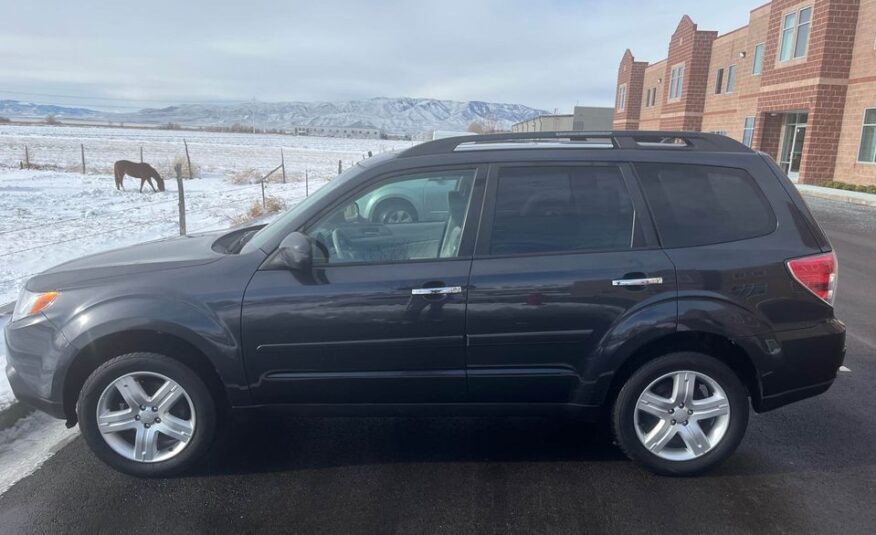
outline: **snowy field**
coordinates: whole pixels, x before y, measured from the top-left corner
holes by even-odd
[[[0,125],[0,305],[15,300],[21,285],[30,276],[52,266],[83,255],[178,234],[177,181],[168,179],[165,192],[153,193],[147,184],[143,194],[138,193],[139,181],[126,177],[126,191],[115,190],[111,164],[118,159],[138,160],[141,146],[145,161],[166,172],[176,158],[184,155],[183,138],[187,139],[192,160],[200,169],[200,178],[185,181],[188,233],[225,228],[261,198],[261,186],[250,182],[280,164],[280,148],[284,152],[288,183],[270,182],[266,185],[266,195],[280,197],[289,208],[305,197],[305,171],[309,178],[309,192],[316,190],[337,174],[338,159],[345,169],[368,154],[409,147],[411,142],[396,141],[168,131],[96,127],[32,126]],[[41,413],[33,413],[0,433],[0,494],[39,465],[79,432]],[[9,318],[0,316],[0,411],[15,401],[4,373],[6,361],[2,327]],[[31,162],[42,169],[18,170],[27,144]],[[80,143],[85,146],[87,174],[81,174]]]

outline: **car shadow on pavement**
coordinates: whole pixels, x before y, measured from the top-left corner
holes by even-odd
[[[297,417],[274,411],[250,414],[245,420],[233,423],[206,460],[192,475],[199,476],[288,471],[354,465],[397,463],[461,462],[618,461],[626,459],[614,444],[606,426],[559,418],[425,417],[338,418]]]

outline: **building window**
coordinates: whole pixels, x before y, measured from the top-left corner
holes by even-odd
[[[764,47],[764,43],[760,43],[755,46],[754,51],[753,63],[752,70],[752,75],[760,75],[762,72],[763,65]]]
[[[626,83],[618,88],[617,107],[617,111],[622,112],[625,110],[626,88]]]
[[[732,93],[734,89],[735,85],[735,75],[736,65],[730,65],[727,69],[726,93]]]
[[[876,163],[876,108],[866,109],[862,129],[861,141],[858,158],[858,162],[869,163]]]
[[[716,75],[715,94],[721,94],[723,89],[723,84],[724,70],[723,68],[719,68]]]
[[[750,147],[752,146],[755,124],[755,116],[749,116],[744,119],[743,137],[742,141],[746,146]]]
[[[656,97],[657,87],[653,88],[649,88],[646,92],[645,99],[645,107],[651,107],[655,105],[656,101]]]
[[[788,13],[784,16],[783,21],[779,52],[780,53],[779,60],[784,61],[805,57],[807,52],[811,21],[812,7],[807,7],[795,12]]]
[[[681,99],[684,73],[684,64],[672,67],[670,81],[669,100],[674,100]]]
[[[657,103],[656,102],[657,89],[655,86],[651,91],[651,100],[650,105],[653,106]]]

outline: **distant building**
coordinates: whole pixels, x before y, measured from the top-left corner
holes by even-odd
[[[516,123],[511,128],[511,132],[571,131],[606,131],[611,129],[614,109],[607,107],[591,107],[575,106],[573,114],[551,115],[544,115]]]
[[[329,137],[354,138],[379,139],[382,137],[381,129],[360,127],[345,127],[323,126],[299,126],[293,128],[294,135],[299,135]]]

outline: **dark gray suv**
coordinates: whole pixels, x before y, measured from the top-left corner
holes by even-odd
[[[267,226],[158,241],[78,259],[29,279],[6,329],[9,379],[18,397],[80,428],[93,451],[110,466],[135,475],[167,475],[190,467],[207,450],[231,410],[271,405],[294,407],[309,414],[568,414],[584,420],[609,415],[618,443],[630,457],[661,474],[694,474],[727,459],[743,438],[751,406],[759,413],[826,391],[844,358],[844,326],[833,316],[838,266],[830,245],[794,187],[771,160],[724,136],[694,133],[615,132],[516,134],[442,139],[363,161]],[[431,211],[427,217],[374,217],[375,201],[412,190]]]

